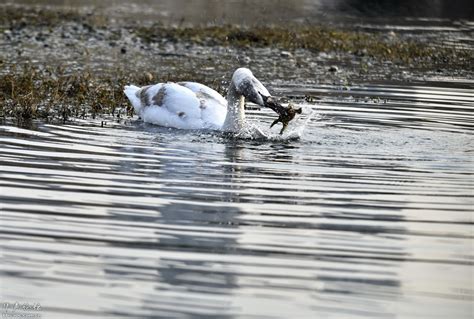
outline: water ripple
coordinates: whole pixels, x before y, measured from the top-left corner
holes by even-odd
[[[291,317],[296,313],[306,317],[396,317],[402,307],[406,313],[415,313],[423,307],[425,314],[467,318],[471,310],[472,286],[467,279],[472,273],[473,120],[474,95],[468,84],[454,87],[429,84],[408,86],[376,85],[342,88],[329,86],[311,87],[282,86],[275,91],[291,96],[306,109],[315,110],[318,116],[310,119],[301,138],[297,141],[281,140],[259,141],[230,139],[208,132],[187,132],[156,127],[136,121],[121,123],[110,122],[104,127],[93,121],[79,121],[67,125],[37,124],[31,129],[7,125],[0,126],[0,176],[2,285],[9,288],[2,292],[3,300],[22,300],[26,297],[40,303],[48,315],[62,317],[86,316],[147,317],[158,313],[163,317]],[[252,110],[248,119],[261,127],[268,127],[274,116],[269,110]]]

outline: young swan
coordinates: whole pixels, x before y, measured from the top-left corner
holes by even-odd
[[[182,129],[211,129],[237,133],[241,131],[244,124],[245,116],[244,104],[246,99],[261,106],[265,106],[265,101],[270,95],[268,91],[249,69],[239,68],[234,73],[228,91],[227,100],[214,90],[204,85],[195,82],[161,83],[140,88],[134,85],[126,86],[124,92],[130,101],[136,112],[145,122],[167,127]]]

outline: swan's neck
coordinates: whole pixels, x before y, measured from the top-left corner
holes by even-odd
[[[234,83],[232,82],[229,88],[227,98],[227,113],[225,121],[224,120],[223,130],[229,132],[240,132],[244,124],[245,114],[244,108],[245,102],[244,96],[238,93]]]

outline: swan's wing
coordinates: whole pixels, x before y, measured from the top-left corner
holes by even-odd
[[[199,89],[196,85],[191,85],[194,89],[198,88],[195,92],[186,86],[175,83],[162,83],[141,88],[135,95],[140,99],[141,106],[139,113],[145,122],[153,123],[163,126],[187,129],[216,128],[220,128],[225,120],[226,110],[225,100],[217,92],[213,93],[208,90],[213,90],[202,85]]]
[[[212,123],[220,127],[224,123],[227,112],[227,100],[223,97],[216,91],[202,84],[194,82],[179,82],[178,84],[183,86],[195,93],[200,102],[201,113],[201,117],[205,123]]]
[[[209,87],[199,83],[195,82],[180,82],[177,84],[179,84],[191,90],[192,91],[199,97],[200,95],[206,97],[204,98],[214,100],[219,104],[225,106],[227,105],[227,102],[225,98],[221,96],[218,92]]]
[[[141,88],[136,94],[139,98],[142,106],[138,112],[145,122],[151,123],[163,126],[185,129],[197,129],[202,128],[203,122],[201,118],[200,101],[192,91],[184,87],[174,83],[162,83]]]

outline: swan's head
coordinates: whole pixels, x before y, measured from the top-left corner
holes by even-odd
[[[249,69],[245,68],[239,68],[233,73],[232,81],[236,89],[237,93],[243,96],[248,100],[261,106],[264,106],[264,97],[270,97],[270,93],[268,91],[263,85],[252,73]]]

